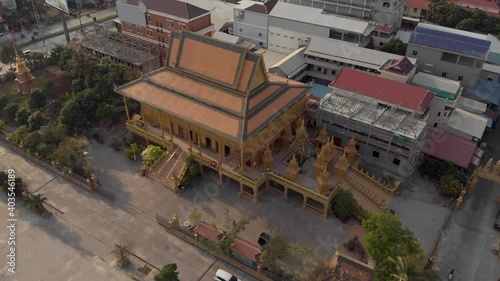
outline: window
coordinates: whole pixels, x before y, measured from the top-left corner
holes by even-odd
[[[449,53],[443,52],[441,57],[441,61],[443,61],[453,63],[457,63],[458,57],[458,55]]]
[[[434,123],[433,127],[437,127],[438,124],[436,123]]]
[[[148,13],[147,18],[148,23],[151,23],[151,17]]]
[[[459,76],[458,79],[458,81],[463,81],[463,76]]]
[[[438,112],[437,116],[439,116],[437,117],[441,116],[441,112]]]
[[[418,53],[415,49],[412,53],[413,56],[417,56]]]
[[[238,16],[240,19],[244,19],[245,12],[243,11],[239,11]]]
[[[152,29],[148,29],[147,32],[148,37],[152,37],[153,35],[153,30]]]
[[[263,46],[263,42],[259,42],[259,46]]]
[[[376,158],[379,158],[379,154],[380,156],[379,152],[375,151],[373,151],[372,156]]]
[[[359,147],[360,149],[359,145],[355,145],[356,150],[359,151]]]
[[[323,68],[319,67],[318,66],[317,71],[321,71],[322,69]]]
[[[337,74],[336,73],[335,70],[332,70],[331,73],[333,75]]]
[[[169,28],[173,28],[174,26],[174,22],[171,20],[166,20],[167,24],[168,29]]]
[[[393,160],[393,164],[396,165],[398,165],[399,167],[400,163],[400,159],[394,158]]]
[[[238,32],[242,32],[242,28],[237,29],[240,31]]]
[[[382,46],[385,44],[382,42],[380,42],[379,45]]]
[[[488,81],[492,81],[492,78],[490,77],[487,78]]]
[[[388,2],[383,2],[383,7],[385,8],[389,8],[390,7],[390,3]]]
[[[418,9],[417,8],[413,8],[413,12],[416,13]]]
[[[185,30],[186,29],[186,25],[184,24],[180,24],[179,26],[179,30]]]
[[[475,62],[476,61],[472,58],[461,56],[458,61],[458,64],[470,67],[473,67]]]
[[[262,33],[258,33],[258,36],[261,37],[262,37]]]
[[[448,112],[446,110],[443,114],[443,117],[447,117],[448,116]]]
[[[441,76],[445,78],[447,77],[447,72],[442,72],[442,75]]]

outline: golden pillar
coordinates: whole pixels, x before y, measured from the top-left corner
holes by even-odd
[[[125,96],[123,96],[123,100],[124,102],[125,108],[127,119],[128,122],[130,119],[129,111],[128,109],[127,100]]]
[[[141,111],[141,115],[144,125],[144,129],[146,137],[145,137],[147,145],[149,145],[149,140],[148,136],[149,136],[147,123],[145,119],[143,103],[141,101],[140,105]]]
[[[172,120],[171,122],[170,116],[171,115],[167,114],[167,118],[168,126],[170,133],[170,138],[173,146],[174,143],[173,136]]]
[[[162,145],[164,140],[165,140],[164,131],[163,124],[161,116],[161,112],[158,108],[157,110],[160,126],[162,137]]]

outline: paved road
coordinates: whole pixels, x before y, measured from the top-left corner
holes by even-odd
[[[500,259],[494,256],[491,251],[495,242],[500,240],[500,232],[494,230],[492,226],[499,208],[495,203],[495,198],[500,195],[500,185],[484,180],[480,180],[472,194],[467,195],[466,199],[460,210],[453,215],[448,228],[445,230],[437,258],[436,269],[444,279],[451,269],[455,269],[456,272],[454,281],[497,281],[500,277]],[[493,149],[486,154],[485,159],[493,157],[496,161],[500,159],[500,148],[497,147],[500,140],[500,134],[498,126],[492,138],[492,143]]]

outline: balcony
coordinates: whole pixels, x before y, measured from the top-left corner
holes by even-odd
[[[196,32],[196,34],[199,34],[204,35],[215,30],[214,25],[214,24],[211,25],[203,29]]]

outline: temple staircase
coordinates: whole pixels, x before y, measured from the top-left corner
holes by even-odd
[[[347,173],[346,182],[341,185],[341,188],[351,191],[359,206],[364,210],[374,214],[378,214],[386,210],[391,201],[394,196],[394,191],[389,190],[386,185],[362,172],[357,170],[351,170]]]
[[[177,185],[177,180],[175,179],[180,179],[185,170],[187,166],[186,161],[187,155],[181,148],[177,148],[163,155],[163,157],[154,164],[149,174],[156,180],[166,186],[176,191]]]

